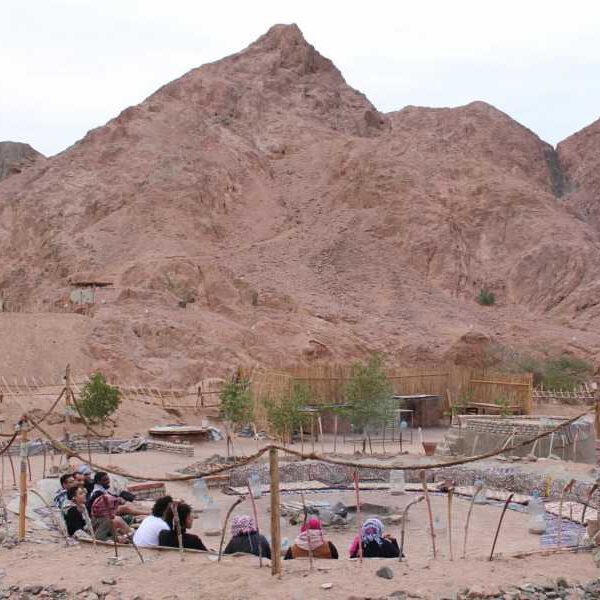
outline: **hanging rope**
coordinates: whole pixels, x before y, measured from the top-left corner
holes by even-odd
[[[574,417],[552,429],[517,444],[479,455],[440,463],[424,464],[415,463],[406,465],[367,463],[332,458],[313,453],[306,454],[278,445],[269,445],[262,448],[252,455],[242,458],[235,463],[198,471],[192,474],[184,474],[177,476],[171,476],[157,477],[132,473],[121,470],[116,470],[106,466],[91,463],[92,467],[98,471],[104,471],[129,478],[135,480],[165,482],[187,481],[201,477],[209,476],[229,471],[253,462],[273,448],[297,457],[303,460],[315,460],[348,467],[384,470],[430,470],[457,466],[495,457],[503,453],[528,446],[536,441],[551,435],[594,411],[587,411]],[[56,440],[43,428],[39,424],[33,423],[33,426],[45,436],[54,448],[86,463],[90,462],[85,458],[64,444]]]

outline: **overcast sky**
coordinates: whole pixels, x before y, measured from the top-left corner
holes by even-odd
[[[162,0],[30,0],[22,2],[4,0],[0,13],[0,140],[26,141],[48,156],[62,150],[130,105],[140,102],[159,87],[195,67],[244,48],[275,23],[297,23],[308,41],[338,66],[349,84],[363,92],[382,112],[399,109],[407,105],[456,106],[480,99],[491,103],[554,144],[600,117],[600,2],[537,0],[470,1],[464,0],[407,1],[247,0],[242,1]]]

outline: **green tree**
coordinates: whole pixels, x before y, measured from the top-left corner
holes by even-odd
[[[366,364],[357,363],[353,365],[350,378],[344,389],[344,400],[347,405],[346,414],[356,429],[362,430],[364,434],[368,435],[370,429],[381,425],[390,417],[392,409],[392,384],[383,371],[381,357],[377,355],[373,355]]]
[[[572,391],[587,381],[593,373],[593,365],[581,359],[565,354],[561,356],[547,361],[544,366],[542,380],[543,387],[551,390],[568,391]]]
[[[253,420],[254,408],[253,400],[249,380],[243,380],[239,381],[232,379],[225,383],[219,393],[220,403],[220,417],[233,425],[233,428],[240,428],[249,423]]]
[[[292,387],[291,394],[284,394],[281,398],[266,403],[267,415],[268,422],[272,428],[282,440],[290,440],[294,432],[298,430],[308,422],[308,415],[300,410],[313,402],[313,396],[310,387],[303,383],[295,382]]]
[[[121,393],[119,389],[107,383],[105,377],[100,373],[95,373],[84,386],[79,400],[77,404],[80,412],[85,419],[91,423],[103,423],[116,411],[119,406],[121,398]]]

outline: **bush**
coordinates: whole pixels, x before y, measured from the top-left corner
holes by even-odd
[[[307,424],[309,418],[307,414],[300,411],[300,409],[311,404],[313,399],[310,387],[305,384],[299,383],[294,383],[291,394],[286,394],[277,401],[271,401],[266,404],[268,422],[282,440],[290,439],[294,432]]]
[[[565,354],[558,358],[547,361],[543,370],[542,383],[543,387],[550,390],[571,391],[577,388],[587,381],[589,377],[593,374],[593,366],[589,363],[581,359]]]
[[[391,383],[383,371],[381,359],[378,355],[373,355],[366,364],[356,363],[352,368],[351,377],[344,389],[344,400],[348,406],[346,410],[348,417],[355,428],[364,431],[370,427],[383,424],[390,416],[392,408],[392,387]]]
[[[482,288],[479,293],[477,297],[477,301],[480,305],[485,306],[491,306],[495,304],[496,298],[494,292],[491,291],[485,288]]]
[[[116,411],[119,406],[121,397],[121,392],[115,387],[107,383],[104,377],[101,373],[95,373],[84,386],[78,404],[79,410],[84,418],[91,423],[103,423]]]
[[[221,418],[231,423],[236,427],[241,427],[247,424],[253,420],[253,401],[248,380],[237,381],[232,379],[226,382],[219,393],[220,403],[220,414]]]

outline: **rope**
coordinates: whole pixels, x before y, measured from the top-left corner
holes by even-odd
[[[273,448],[288,454],[296,456],[302,460],[316,460],[331,464],[346,466],[354,468],[364,468],[384,470],[427,470],[458,466],[494,457],[500,454],[527,446],[538,440],[553,434],[561,429],[570,425],[593,411],[586,411],[552,429],[517,444],[471,457],[463,458],[452,461],[428,464],[388,465],[373,463],[364,463],[327,457],[313,452],[307,454],[277,445],[267,445],[251,455],[243,458],[233,464],[229,464],[185,475],[175,476],[155,477],[131,473],[120,470],[114,470],[108,467],[91,463],[92,467],[99,471],[104,471],[136,480],[141,480],[163,482],[187,481],[201,477],[209,476],[229,471],[255,461]],[[89,464],[85,458],[55,439],[40,426],[33,422],[34,427],[38,429],[49,441],[52,445],[56,449]]]
[[[0,455],[2,455],[8,451],[8,450],[14,442],[19,432],[15,430],[15,433],[11,436],[9,437],[11,438],[0,450]]]

